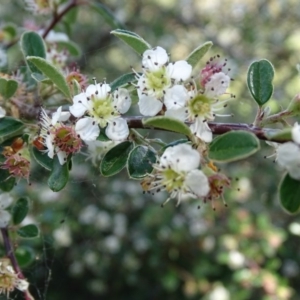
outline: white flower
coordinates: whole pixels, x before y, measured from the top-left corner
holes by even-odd
[[[13,200],[9,193],[4,193],[0,195],[0,228],[2,228],[7,227],[11,218],[11,215],[6,209],[12,204]]]
[[[231,80],[229,76],[222,72],[218,72],[220,73],[216,73],[211,76],[209,81],[205,84],[205,95],[208,97],[214,98],[224,94],[229,86]]]
[[[297,122],[296,122],[293,127],[291,133],[292,133],[292,137],[293,141],[299,145],[300,145],[300,124],[299,126]]]
[[[89,122],[86,122],[86,126],[91,127],[98,127],[99,124],[101,128],[106,127],[106,133],[109,138],[115,141],[118,141],[126,139],[129,133],[129,129],[126,121],[120,117],[120,114],[127,112],[131,104],[131,99],[127,89],[119,89],[114,92],[112,96],[111,92],[110,94],[111,88],[106,82],[101,84],[93,84],[88,86],[85,92],[81,93],[73,98],[73,104],[70,108],[70,112],[76,117],[82,117],[86,114],[90,115],[76,121],[83,123],[82,120],[89,119]]]
[[[283,144],[282,144],[277,147],[277,159],[276,159],[279,165],[286,169],[291,177],[297,180],[300,180],[300,147],[296,144],[292,142],[288,142]]]
[[[5,258],[4,258],[0,260],[0,278],[1,276],[0,285],[0,294],[2,293],[7,295],[15,289],[17,289],[21,291],[25,291],[28,289],[29,283],[24,279],[19,278],[17,273],[14,270],[10,264],[10,263],[9,259]]]
[[[169,58],[166,51],[162,47],[157,47],[150,50],[146,50],[143,55],[142,61],[143,75],[137,75],[138,83],[137,82],[138,88],[137,90],[139,98],[139,102],[138,103],[141,114],[147,116],[154,116],[161,110],[166,99],[167,99],[165,95],[171,87],[186,80],[191,76],[192,66],[185,61],[178,61],[174,63],[169,63]],[[169,103],[170,99],[166,101]]]
[[[6,116],[6,110],[0,106],[0,118],[2,118]]]
[[[79,127],[76,123],[77,128],[72,125],[66,125],[62,123],[68,120],[70,116],[70,112],[62,112],[62,107],[59,107],[55,113],[54,112],[50,119],[44,109],[41,110],[40,116],[41,126],[41,130],[40,135],[43,140],[43,144],[47,149],[42,151],[47,152],[49,157],[53,159],[55,153],[58,157],[60,164],[63,165],[66,161],[69,154],[78,152],[82,145],[81,139],[86,139],[88,140],[91,136],[96,138],[99,133],[99,128],[83,126]],[[87,127],[90,130],[86,130]]]
[[[173,147],[167,148],[159,160],[159,162],[153,165],[155,171],[151,174],[142,183],[142,185],[146,191],[151,191],[156,190],[156,192],[160,192],[162,190],[166,190],[170,194],[169,198],[165,202],[165,203],[174,198],[177,198],[177,206],[183,200],[190,198],[200,198],[204,197],[208,194],[210,189],[208,179],[202,171],[198,169],[200,162],[200,153],[187,144],[180,144]]]

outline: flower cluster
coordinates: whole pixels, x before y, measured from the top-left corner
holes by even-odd
[[[154,171],[145,179],[141,183],[145,192],[159,192],[165,190],[170,194],[169,198],[164,202],[167,203],[170,199],[177,198],[177,205],[179,205],[181,201],[190,198],[203,198],[208,195],[210,188],[208,179],[202,171],[198,169],[200,164],[201,157],[198,151],[194,149],[188,144],[180,144],[166,149],[158,161],[158,162],[153,165]]]
[[[155,116],[163,109],[163,105],[171,101],[170,98],[174,97],[175,93],[177,92],[176,98],[180,99],[183,95],[179,92],[183,89],[182,83],[188,79],[191,75],[192,70],[192,66],[185,61],[178,61],[174,63],[169,63],[169,58],[167,52],[162,47],[157,47],[150,50],[146,50],[143,54],[142,63],[143,75],[137,75],[137,90],[139,98],[139,102],[138,103],[141,114],[145,116]]]
[[[17,273],[14,270],[10,264],[9,260],[4,258],[0,260],[0,294],[5,294],[6,296],[10,295],[8,294],[16,289],[17,289],[21,291],[26,291],[28,288],[29,284],[27,280],[19,278]]]

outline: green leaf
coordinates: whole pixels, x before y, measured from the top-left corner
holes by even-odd
[[[274,76],[274,68],[272,64],[266,59],[262,59],[262,60],[254,62],[250,65],[248,70],[247,79],[247,84],[250,92],[252,96],[259,106],[264,105],[271,97],[273,93],[273,83],[272,83]]]
[[[0,189],[5,192],[9,192],[10,191],[14,188],[16,180],[16,178],[12,177],[9,178],[10,174],[9,174],[8,170],[6,170],[0,169]]]
[[[280,203],[285,210],[290,213],[293,214],[299,211],[300,205],[300,181],[298,180],[293,179],[289,174],[286,174],[283,178],[279,188]]]
[[[130,154],[128,159],[127,168],[130,177],[134,179],[140,179],[144,177],[148,174],[152,172],[153,169],[152,164],[156,162],[156,157],[155,153],[145,146],[140,145],[136,147],[130,152]]]
[[[32,147],[32,153],[34,158],[37,162],[40,165],[46,169],[50,171],[51,171],[53,163],[53,159],[50,158],[46,153],[42,152],[35,147]]]
[[[110,84],[111,88],[111,92],[112,92],[118,88],[124,86],[128,85],[131,81],[132,82],[136,81],[136,74],[134,73],[128,73],[126,74],[125,74],[116,79]]]
[[[43,58],[46,58],[46,48],[44,42],[42,38],[38,33],[34,32],[25,32],[21,37],[20,43],[25,60],[27,56],[31,56]],[[41,70],[36,66],[29,61],[27,61],[29,67],[32,73],[41,73]]]
[[[69,87],[67,83],[63,74],[57,69],[52,65],[42,58],[32,56],[28,56],[27,59],[28,61],[33,63],[38,69],[52,81],[56,86],[66,97],[70,99],[71,95]]]
[[[229,162],[239,160],[250,156],[256,152],[260,149],[260,145],[259,141],[255,135],[251,133],[244,131],[233,131],[224,134],[214,139],[210,145],[209,150],[209,158],[215,161],[220,162]]]
[[[100,3],[91,3],[90,5],[95,11],[101,15],[105,22],[113,28],[124,28],[124,26],[120,21],[116,19],[115,14],[112,13],[107,7]]]
[[[9,79],[10,80],[8,80],[4,78],[0,78],[0,94],[6,99],[7,99],[13,96],[15,93],[18,87],[18,85],[17,81]]]
[[[182,122],[176,119],[168,117],[162,116],[158,116],[156,117],[145,119],[143,119],[143,124],[148,127],[152,127],[166,130],[183,134],[188,136],[192,134],[190,128]]]
[[[0,119],[0,143],[7,139],[17,135],[21,133],[24,128],[24,124],[20,121],[15,119],[16,118],[9,117],[5,117]]]
[[[100,170],[103,176],[111,176],[116,174],[120,172],[125,166],[126,165],[129,154],[133,147],[133,143],[128,141],[126,141],[119,144],[113,148],[108,151],[101,162],[100,166]]]
[[[17,232],[18,235],[23,238],[34,238],[39,236],[39,231],[38,227],[34,224],[30,224],[25,226],[24,226],[18,229]]]
[[[24,268],[28,266],[35,261],[35,253],[33,249],[29,247],[25,246],[18,246],[15,251],[15,253],[17,260],[18,263],[21,268]]]
[[[275,140],[279,142],[282,142],[291,141],[292,137],[291,130],[291,128],[285,128],[281,130],[277,129],[273,129],[267,128],[269,129],[265,129],[264,132],[265,135],[270,141]]]
[[[187,62],[191,65],[192,65],[193,69],[195,68],[198,63],[202,58],[208,51],[212,46],[214,44],[210,41],[207,42],[201,45],[192,51],[186,59]]]
[[[125,30],[121,29],[117,29],[113,31],[111,31],[111,33],[120,39],[132,48],[139,54],[142,55],[146,50],[151,49],[151,45],[146,42],[145,40],[135,33]]]
[[[21,223],[24,219],[28,213],[29,209],[29,202],[27,198],[20,198],[14,205],[12,208],[12,217],[14,225],[17,225]]]
[[[52,168],[51,173],[48,179],[48,185],[52,191],[57,192],[63,189],[67,183],[69,178],[69,162],[68,160],[65,164],[61,165],[58,159],[57,155],[56,155],[53,160],[53,164]]]

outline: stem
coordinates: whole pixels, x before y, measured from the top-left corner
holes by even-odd
[[[208,124],[213,134],[217,134],[217,135],[226,133],[231,131],[235,131],[242,130],[253,133],[258,138],[261,140],[265,140],[275,142],[282,143],[288,141],[281,138],[280,139],[272,138],[268,138],[266,134],[269,131],[274,131],[274,129],[268,128],[260,128],[251,124],[241,123],[222,123],[208,122]],[[144,119],[144,117],[128,117],[126,118],[129,128],[142,129],[147,129],[152,128],[158,130],[165,130],[163,129],[146,126],[142,123],[142,119]]]
[[[25,277],[22,272],[20,267],[19,266],[16,258],[14,252],[13,246],[12,246],[7,227],[5,228],[1,228],[1,232],[4,244],[6,255],[9,258],[14,270],[17,274],[20,279],[25,279]],[[24,294],[24,299],[27,300],[34,300],[33,296],[30,294],[29,290],[27,290],[23,292]]]
[[[68,11],[77,6],[81,5],[88,4],[88,3],[84,1],[72,0],[71,1],[67,3],[63,10],[59,13],[55,12],[53,13],[53,17],[51,22],[45,30],[42,36],[45,39],[49,33],[61,19]]]

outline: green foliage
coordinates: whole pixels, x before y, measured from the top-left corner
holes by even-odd
[[[218,137],[214,139],[210,145],[209,152],[209,158],[215,161],[220,162],[227,162],[239,160],[250,156],[259,150],[260,148],[259,140],[257,138],[254,134],[244,131],[237,131],[233,132],[229,132]]]
[[[68,182],[69,178],[69,160],[62,165],[60,163],[58,159],[57,154],[53,159],[53,163],[50,175],[48,179],[48,185],[52,191],[57,192],[61,190],[65,187]]]
[[[100,169],[101,174],[104,176],[110,176],[114,175],[118,173],[126,166],[128,157],[131,151],[134,146],[132,142],[128,141],[126,141],[119,144],[108,151],[103,158],[101,162]]]
[[[0,169],[0,188],[3,192],[7,192],[11,191],[14,187],[16,182],[16,178],[12,177],[10,177],[8,170],[6,170]]]
[[[40,151],[35,147],[32,147],[32,151],[31,151],[33,156],[39,165],[40,165],[47,170],[51,171],[50,170],[52,169],[53,161],[47,154]]]
[[[142,38],[138,35],[136,33],[121,29],[117,29],[111,32],[111,33],[120,39],[128,45],[139,54],[141,55],[142,54],[147,50],[151,48],[151,45],[149,44]]]
[[[19,228],[17,231],[17,233],[20,237],[25,238],[35,238],[39,236],[39,228],[34,224],[30,224]]]
[[[300,184],[299,180],[293,179],[289,174],[285,174],[283,177],[282,181],[279,188],[280,202],[283,208],[288,212],[292,214],[296,213],[299,211],[300,205]]]
[[[116,79],[110,84],[112,92],[118,88],[121,87],[123,87],[130,84],[132,82],[136,81],[136,74],[134,73],[128,73],[126,74],[125,74]]]
[[[24,128],[24,124],[20,121],[12,117],[5,117],[0,119],[0,141],[2,142],[12,137],[16,136],[21,133]]]
[[[18,263],[19,264],[21,268],[25,268],[32,264],[35,261],[36,257],[35,253],[33,249],[27,246],[20,246],[16,249],[15,253]]]
[[[12,208],[12,218],[14,225],[17,225],[21,223],[27,215],[29,210],[29,202],[27,198],[19,198]]]
[[[162,116],[158,116],[156,117],[152,117],[147,119],[143,119],[143,124],[147,127],[151,128],[151,127],[159,129],[166,130],[174,132],[183,134],[189,136],[191,135],[191,131],[189,127],[182,122],[179,121],[179,120],[168,117]]]
[[[9,79],[9,80],[4,78],[0,78],[0,95],[1,95],[6,99],[8,99],[14,95],[18,87],[18,85],[17,81]]]
[[[149,147],[139,145],[139,146],[135,147],[130,153],[128,160],[127,168],[130,178],[135,179],[140,179],[151,173],[153,169],[152,164],[156,162],[156,157],[155,153],[148,148]]]
[[[247,82],[249,90],[253,98],[260,107],[269,101],[273,93],[273,88],[274,68],[272,64],[266,59],[262,59],[262,60],[254,62],[249,66],[247,77]]]
[[[212,47],[213,43],[209,41],[210,42],[206,42],[198,47],[192,51],[186,59],[186,60],[194,69],[203,57],[209,50]]]
[[[34,32],[24,32],[21,38],[21,49],[23,53],[23,55],[25,59],[29,56],[33,56],[38,57],[45,59],[46,57],[46,48],[44,42],[42,38],[38,33]],[[31,62],[27,60],[28,65],[32,73],[41,73],[41,71],[36,65]]]
[[[63,74],[57,69],[43,58],[31,56],[27,56],[27,61],[31,62],[33,64],[45,75],[49,78],[64,95],[69,99],[71,99],[71,95],[69,87],[67,83]]]

